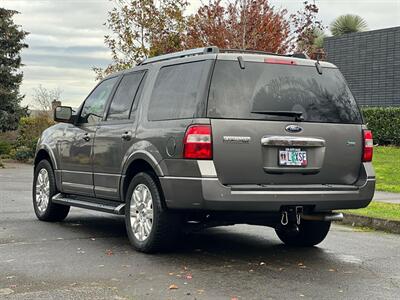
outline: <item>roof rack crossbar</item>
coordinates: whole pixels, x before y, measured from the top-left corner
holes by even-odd
[[[198,48],[187,50],[172,53],[153,57],[145,59],[144,61],[139,64],[143,65],[156,62],[185,57],[198,55],[214,53],[218,53],[219,51],[218,47],[212,46],[207,46],[209,47]]]

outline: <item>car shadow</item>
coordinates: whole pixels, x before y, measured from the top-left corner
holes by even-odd
[[[316,261],[331,258],[324,248],[319,247],[301,248],[288,247],[282,244],[276,236],[273,229],[268,227],[244,225],[238,225],[234,226],[229,226],[210,228],[204,230],[183,235],[178,242],[171,246],[171,250],[164,253],[157,253],[151,255],[161,257],[166,256],[184,260],[200,255],[203,259],[207,256],[212,260],[216,257],[222,257],[224,261],[233,260],[257,260],[262,261],[267,260],[279,263],[290,260],[297,261],[311,257]],[[136,253],[134,249],[130,247],[125,228],[124,217],[105,214],[92,213],[86,214],[74,214],[70,216],[63,222],[58,223],[65,229],[70,228],[84,236],[99,238],[104,238],[103,243],[108,243],[105,238],[113,238],[108,247],[111,248],[117,245],[125,248]]]

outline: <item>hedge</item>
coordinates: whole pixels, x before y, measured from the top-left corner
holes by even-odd
[[[384,145],[393,145],[400,146],[400,107],[363,107],[362,111],[366,124],[367,122],[368,129],[372,130],[375,144]]]

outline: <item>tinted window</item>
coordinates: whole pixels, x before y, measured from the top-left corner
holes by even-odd
[[[215,67],[209,95],[209,116],[219,118],[259,119],[278,120],[293,120],[292,117],[275,116],[264,114],[251,113],[257,111],[297,111],[303,113],[304,121],[315,122],[354,123],[361,123],[361,116],[355,101],[342,75],[337,69],[329,68],[323,68],[321,76],[314,66],[300,66],[271,64],[251,62],[246,62],[245,69],[241,69],[236,61],[218,61]]]
[[[106,102],[109,97],[114,85],[119,78],[115,77],[106,80],[100,83],[96,88],[89,96],[86,100],[82,109],[80,119],[80,123],[86,123],[93,124],[98,122],[102,119]]]
[[[121,81],[112,100],[108,115],[107,120],[119,120],[128,119],[130,114],[131,108],[137,91],[140,83],[143,77],[143,72],[137,72],[125,75]]]
[[[195,62],[164,67],[160,69],[151,97],[148,116],[149,120],[156,120],[179,119],[196,117],[198,113],[204,106],[204,101],[201,101],[201,86],[205,86],[202,79],[205,68],[205,62]]]

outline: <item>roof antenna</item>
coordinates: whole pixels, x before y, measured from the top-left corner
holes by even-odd
[[[241,69],[245,69],[245,64],[242,56],[238,56],[237,59],[239,63],[239,65]]]
[[[316,54],[316,58],[317,60],[315,64],[317,71],[321,76],[322,73],[322,67],[320,63],[320,56],[321,52],[319,51],[317,51]]]

